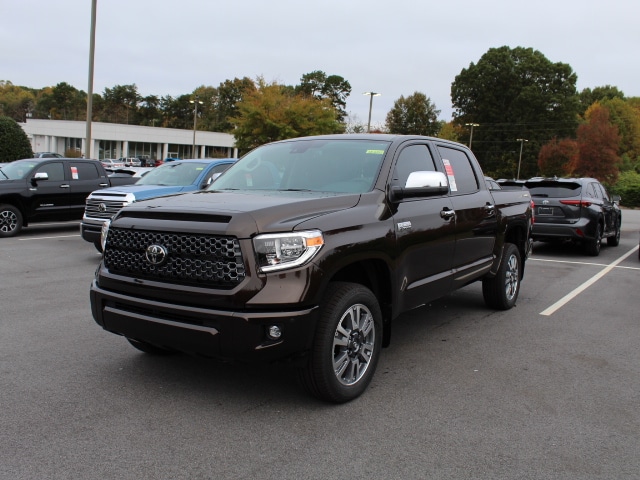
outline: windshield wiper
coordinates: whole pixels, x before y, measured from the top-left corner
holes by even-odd
[[[0,167],[0,173],[2,173],[6,179],[10,179],[2,169]]]

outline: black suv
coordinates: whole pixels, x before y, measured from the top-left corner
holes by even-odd
[[[570,240],[584,246],[587,254],[594,256],[599,255],[602,239],[606,237],[608,246],[617,246],[620,240],[621,218],[621,211],[618,204],[620,200],[619,196],[610,196],[605,188],[596,178],[532,178],[523,183],[528,188],[535,205],[535,221],[532,232],[534,240],[548,242],[560,240]]]

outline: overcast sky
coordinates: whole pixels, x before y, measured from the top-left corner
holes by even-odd
[[[140,95],[174,96],[188,94],[201,85],[216,87],[227,79],[262,76],[266,81],[296,86],[303,74],[318,70],[345,78],[353,87],[345,109],[353,119],[366,124],[369,110],[368,90],[382,93],[373,99],[372,126],[382,125],[395,100],[418,91],[427,95],[440,111],[440,120],[451,120],[450,86],[461,70],[476,62],[491,48],[504,46],[534,48],[551,61],[569,64],[578,77],[577,90],[607,85],[616,86],[628,96],[640,96],[640,0],[482,0],[410,0],[325,0],[318,2],[299,0],[97,0],[94,92],[102,94],[107,87],[136,84]],[[0,0],[0,78],[21,86],[40,88],[65,82],[87,92],[88,83],[91,0]]]

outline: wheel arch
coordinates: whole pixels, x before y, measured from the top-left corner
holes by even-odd
[[[378,300],[382,312],[383,330],[383,347],[388,346],[390,341],[390,334],[392,314],[392,282],[391,271],[388,265],[381,259],[371,258],[357,260],[343,266],[330,277],[329,282],[335,281],[339,281],[355,283],[362,285],[371,290]]]

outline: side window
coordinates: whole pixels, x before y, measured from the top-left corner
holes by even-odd
[[[426,145],[412,145],[402,150],[398,158],[394,172],[393,181],[398,185],[405,186],[410,173],[417,171],[436,171],[435,165],[428,148]]]
[[[610,198],[604,186],[600,184],[596,184],[601,193],[601,198],[602,198],[607,201],[610,201]]]
[[[60,162],[56,163],[48,163],[38,168],[35,173],[40,173],[42,172],[47,173],[49,181],[64,181],[64,165]]]
[[[464,194],[476,192],[479,188],[479,183],[470,160],[463,151],[438,145],[438,149],[442,158],[449,181],[452,194]]]
[[[100,175],[97,166],[92,163],[86,162],[79,162],[70,164],[71,172],[71,176],[72,180],[91,180],[100,178]]]

